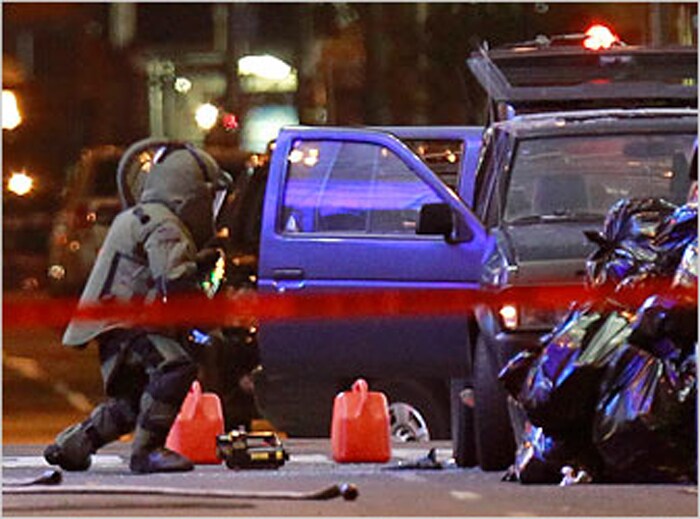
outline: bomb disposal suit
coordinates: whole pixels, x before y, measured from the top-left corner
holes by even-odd
[[[210,155],[188,144],[170,142],[157,147],[150,161],[138,203],[120,213],[112,223],[79,301],[79,307],[98,303],[166,300],[172,294],[200,290],[197,260],[206,242],[214,236],[214,220],[232,180]],[[67,470],[85,470],[90,467],[91,456],[97,449],[127,433],[134,431],[130,463],[131,472],[140,473],[192,470],[193,466],[190,460],[164,447],[166,438],[197,371],[193,348],[176,329],[145,329],[106,318],[101,321],[71,321],[63,337],[63,345],[81,347],[94,339],[98,344],[102,375],[107,400],[95,408],[87,419],[64,430],[44,452],[46,460]],[[154,141],[141,141],[131,146],[120,163],[120,169],[125,159],[140,156]]]

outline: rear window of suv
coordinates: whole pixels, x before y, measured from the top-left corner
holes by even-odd
[[[689,164],[696,136],[691,134],[660,134],[651,135],[625,134],[597,136],[562,136],[524,140],[518,145],[512,167],[504,217],[505,221],[512,223],[540,216],[604,216],[612,205],[621,198],[663,197],[679,205],[685,201],[690,183]]]

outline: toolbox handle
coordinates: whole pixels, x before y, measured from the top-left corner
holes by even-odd
[[[361,415],[368,397],[369,388],[365,379],[359,378],[353,383],[352,388],[353,393],[359,393],[360,398],[360,402],[356,409],[356,413],[354,417],[356,419]]]

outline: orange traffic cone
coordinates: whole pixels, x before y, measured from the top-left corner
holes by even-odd
[[[210,464],[221,463],[216,451],[216,436],[224,433],[224,424],[222,408],[218,395],[211,393],[203,393],[199,382],[195,380],[192,385],[189,392],[184,401],[166,440],[166,447],[185,456],[195,463],[204,464]]]
[[[334,460],[338,462],[387,462],[391,457],[390,429],[387,398],[382,392],[369,392],[367,382],[363,379],[359,379],[352,385],[352,391],[339,393],[334,400],[331,435],[331,440]]]

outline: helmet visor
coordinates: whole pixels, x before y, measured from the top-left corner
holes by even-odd
[[[212,211],[213,219],[216,220],[221,209],[226,199],[229,190],[224,189],[220,189],[213,192],[213,196]]]

